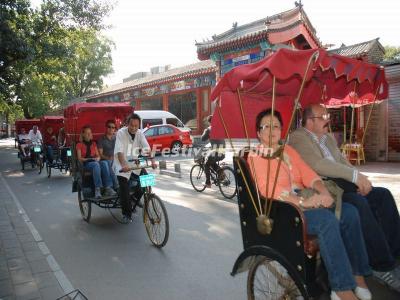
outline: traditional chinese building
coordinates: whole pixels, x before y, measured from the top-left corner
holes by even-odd
[[[202,60],[210,59],[214,61],[218,67],[217,78],[221,77],[227,72],[236,66],[255,62],[265,57],[272,51],[280,47],[288,47],[298,49],[310,49],[319,48],[322,46],[316,35],[316,31],[310,21],[301,4],[292,9],[257,21],[239,26],[235,22],[229,30],[217,35],[213,35],[211,40],[196,43],[198,58]]]
[[[94,95],[88,97],[87,102],[113,102],[128,101],[134,106],[136,110],[165,110],[171,112],[179,118],[189,127],[193,130],[193,134],[200,134],[204,128],[203,120],[211,113],[211,110],[209,97],[211,88],[216,84],[216,64],[210,60],[207,60],[178,68],[170,69],[162,73],[150,75],[111,86]]]

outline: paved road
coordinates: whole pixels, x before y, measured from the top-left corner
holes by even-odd
[[[217,190],[211,191],[201,194],[194,192],[187,178],[178,181],[174,178],[160,175],[158,179],[156,193],[165,200],[170,220],[170,240],[164,249],[159,250],[151,246],[139,216],[129,225],[122,225],[115,222],[108,212],[98,208],[94,208],[90,225],[82,221],[77,203],[77,195],[71,192],[71,178],[55,171],[53,176],[49,179],[44,175],[38,175],[36,170],[28,169],[21,173],[15,150],[10,149],[0,149],[0,168],[7,182],[16,195],[53,255],[74,287],[79,289],[91,299],[245,299],[246,276],[242,275],[233,278],[229,275],[235,259],[242,249],[240,228],[238,223],[237,208],[233,202],[224,201]]]
[[[36,170],[28,169],[22,173],[16,155],[12,146],[0,148],[0,171],[19,200],[58,263],[74,287],[79,289],[91,299],[246,299],[246,275],[239,275],[233,278],[229,274],[236,257],[242,250],[241,234],[239,225],[237,208],[234,201],[224,200],[216,188],[197,194],[191,186],[187,175],[180,179],[158,174],[156,193],[165,201],[170,220],[170,239],[165,248],[159,250],[151,246],[139,215],[131,225],[121,225],[114,221],[109,212],[95,207],[92,212],[92,219],[90,225],[81,219],[76,194],[71,193],[71,178],[55,171],[49,180],[44,174],[38,175]],[[169,158],[169,160],[181,162],[182,172],[188,175],[192,162],[190,158]],[[377,299],[397,299],[394,295],[385,291],[378,285],[372,285],[379,290]]]

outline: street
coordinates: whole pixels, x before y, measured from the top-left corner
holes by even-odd
[[[242,250],[242,244],[237,207],[234,200],[225,200],[215,186],[210,190],[200,193],[195,192],[190,184],[189,173],[193,160],[189,158],[170,158],[181,163],[183,177],[179,179],[165,175],[157,175],[155,192],[163,199],[168,212],[170,225],[170,236],[167,245],[161,249],[157,249],[150,243],[141,220],[141,209],[134,218],[133,223],[126,225],[119,224],[112,217],[108,211],[92,206],[92,218],[89,224],[82,220],[77,201],[77,194],[71,192],[72,178],[55,170],[50,179],[43,173],[39,176],[37,170],[29,166],[22,173],[14,144],[3,144],[0,149],[0,170],[8,185],[16,196],[62,270],[74,288],[78,289],[90,299],[246,299],[246,273],[231,278],[230,273],[234,262]],[[396,298],[392,293],[382,290],[381,285],[371,284],[379,290],[380,299],[384,296],[387,300]],[[398,169],[389,167],[388,172],[394,171],[393,178],[398,178]],[[394,186],[393,182],[386,182],[388,186]],[[399,192],[397,188],[396,197],[399,201]],[[385,186],[385,181],[381,179],[380,183]]]

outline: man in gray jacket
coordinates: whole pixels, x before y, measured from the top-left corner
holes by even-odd
[[[373,187],[368,178],[351,165],[342,154],[334,137],[327,132],[330,120],[329,115],[324,107],[320,105],[313,105],[304,109],[302,121],[303,127],[296,130],[290,135],[289,144],[295,148],[306,162],[322,177],[328,177],[336,181],[339,186],[344,190],[343,201],[350,203],[355,206],[358,210],[369,257],[370,264],[376,278],[390,287],[400,292],[400,268],[396,266],[396,258],[400,258],[400,219],[398,210],[392,194],[388,189],[380,187]]]

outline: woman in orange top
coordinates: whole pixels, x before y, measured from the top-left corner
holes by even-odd
[[[95,198],[101,198],[101,187],[105,187],[105,196],[115,196],[116,192],[112,188],[112,178],[110,173],[108,169],[104,167],[104,165],[99,163],[100,157],[97,147],[96,142],[93,141],[93,137],[91,129],[88,125],[82,128],[81,133],[82,141],[76,145],[77,157],[79,161],[83,164],[84,169],[92,171],[93,180],[95,188]]]
[[[334,201],[325,187],[320,177],[304,162],[296,151],[288,145],[285,148],[275,191],[272,198],[284,201],[289,201],[303,209],[307,224],[307,233],[318,236],[321,256],[325,264],[327,270],[331,288],[331,299],[349,299],[354,300],[359,299],[368,300],[372,297],[363,277],[369,275],[371,271],[368,262],[368,258],[361,230],[359,217],[356,209],[347,203],[343,203],[340,223],[336,218],[333,212],[328,209],[332,206]],[[268,159],[264,157],[272,149],[273,153],[280,147],[279,142],[281,136],[282,120],[279,112],[275,112],[273,117],[271,110],[265,110],[258,114],[256,121],[256,130],[260,143],[255,152],[249,154],[249,164],[253,177],[256,177],[256,181],[260,194],[266,197]],[[270,159],[269,197],[271,197],[272,189],[278,165],[278,158]],[[313,188],[317,193],[307,199],[298,196],[295,192],[305,188]],[[271,144],[270,149],[270,129],[272,125]]]

